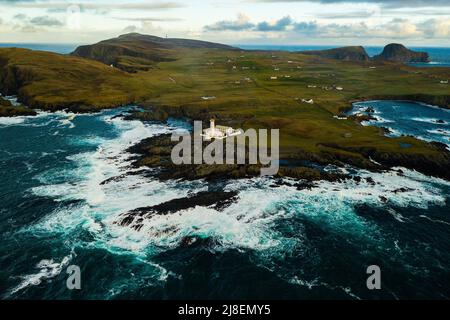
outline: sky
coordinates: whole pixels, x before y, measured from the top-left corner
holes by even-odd
[[[207,40],[229,44],[292,45],[383,45],[392,42],[399,42],[412,46],[450,46],[450,0],[187,0],[99,0],[95,1],[81,0],[76,1],[56,0],[0,0],[0,43],[58,43],[87,44],[118,36],[125,33],[136,32],[164,37],[177,37]]]

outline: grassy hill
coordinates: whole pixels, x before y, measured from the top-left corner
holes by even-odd
[[[171,38],[170,39],[147,35],[143,35],[136,33],[131,33],[120,36],[117,38],[106,40],[93,45],[79,46],[71,55],[92,59],[111,65],[128,72],[147,71],[155,67],[157,62],[173,61],[177,50],[181,48],[198,49],[203,49],[236,50],[235,48],[225,45],[203,41]]]
[[[95,110],[134,102],[146,107],[148,111],[138,115],[141,119],[163,120],[170,116],[184,116],[193,119],[207,119],[212,116],[218,117],[218,122],[246,128],[281,128],[282,157],[316,161],[323,163],[350,163],[361,167],[372,168],[376,166],[370,159],[391,165],[401,165],[418,168],[423,172],[446,172],[450,162],[450,154],[436,146],[408,137],[394,139],[385,137],[381,129],[362,126],[355,120],[338,120],[332,117],[351,107],[351,101],[377,98],[418,100],[450,108],[450,87],[439,80],[450,79],[450,68],[427,68],[419,69],[403,65],[380,62],[350,62],[331,60],[316,56],[285,52],[245,51],[226,48],[185,45],[177,45],[175,50],[170,48],[167,55],[159,51],[164,59],[151,61],[151,69],[141,68],[144,62],[133,56],[124,55],[118,58],[122,65],[128,62],[133,74],[94,60],[22,49],[0,49],[0,91],[5,94],[18,94],[21,101],[30,106],[53,110],[67,108],[74,110]],[[139,39],[127,46],[148,55],[148,42],[143,43]],[[314,99],[314,104],[303,103],[301,99]],[[411,144],[410,148],[400,148],[401,143]]]

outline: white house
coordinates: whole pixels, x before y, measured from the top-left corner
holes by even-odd
[[[214,96],[202,96],[201,99],[206,101],[209,100],[214,100],[217,98]]]
[[[302,99],[302,102],[305,103],[310,104],[314,104],[314,100],[312,99]]]

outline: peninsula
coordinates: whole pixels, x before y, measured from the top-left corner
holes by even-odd
[[[424,173],[449,179],[450,154],[443,146],[409,137],[389,138],[381,128],[361,126],[359,117],[342,118],[343,112],[352,108],[352,102],[371,99],[414,100],[450,109],[450,87],[442,81],[450,78],[450,68],[415,68],[392,60],[390,53],[382,54],[384,58],[368,59],[360,47],[334,50],[334,54],[264,51],[249,51],[204,41],[177,39],[166,39],[134,33],[76,49],[71,55],[67,55],[13,48],[0,49],[0,90],[3,95],[17,95],[19,102],[32,109],[55,110],[67,109],[77,112],[88,112],[132,104],[138,105],[144,109],[127,117],[147,121],[165,121],[170,117],[209,121],[213,117],[223,125],[235,128],[279,128],[281,136],[280,156],[290,163],[309,162],[340,165],[349,164],[357,167],[378,170],[396,166],[404,166]],[[158,166],[152,154],[147,154],[153,165]],[[12,115],[1,108],[1,115]],[[141,145],[142,150],[149,150]]]

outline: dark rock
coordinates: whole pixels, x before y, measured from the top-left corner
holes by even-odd
[[[370,60],[369,56],[366,51],[362,46],[352,46],[350,47],[345,47],[326,50],[306,51],[298,52],[302,54],[318,56],[323,58],[330,59],[349,61],[366,62]]]
[[[424,52],[416,52],[408,49],[404,46],[400,44],[390,44],[386,46],[381,54],[374,57],[373,56],[373,60],[380,61],[385,61],[406,63],[423,62],[425,63],[430,61],[428,53]]]
[[[237,198],[237,192],[201,192],[192,196],[175,199],[153,206],[136,209],[121,215],[121,220],[117,223],[122,226],[130,226],[132,223],[134,229],[139,230],[142,228],[143,219],[156,215],[165,215],[198,206],[209,207],[213,208],[219,211],[221,211],[232,204]]]

